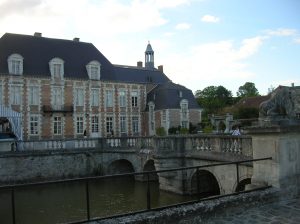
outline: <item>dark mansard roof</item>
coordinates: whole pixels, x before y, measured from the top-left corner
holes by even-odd
[[[180,108],[180,102],[184,99],[188,101],[188,105],[189,109],[200,109],[200,108],[191,90],[181,85],[174,83],[170,81],[165,83],[164,84],[158,85],[152,90],[148,93],[147,98],[147,103],[151,102],[150,101],[154,102],[155,106],[155,110],[168,109],[176,109]]]
[[[8,74],[8,68],[7,59],[12,54],[19,54],[24,58],[23,63],[23,75],[27,75],[50,76],[49,61],[54,58],[61,58],[64,62],[64,77],[69,78],[73,78],[88,79],[88,76],[86,66],[89,62],[96,60],[101,64],[101,80],[126,82],[131,83],[151,83],[160,84],[170,80],[164,73],[156,69],[152,70],[131,66],[125,66],[113,65],[94,45],[90,43],[68,40],[48,38],[36,36],[15,34],[5,33],[0,40],[0,73],[4,74]]]

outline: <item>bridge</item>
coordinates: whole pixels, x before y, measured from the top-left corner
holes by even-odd
[[[0,163],[2,167],[0,175],[3,184],[50,180],[97,175],[101,175],[171,169],[181,167],[202,166],[224,162],[231,162],[252,159],[252,140],[250,136],[208,135],[191,135],[187,136],[151,137],[133,137],[65,139],[60,139],[16,142],[11,149],[19,149],[15,152],[5,152],[0,155]],[[250,183],[253,172],[253,167],[251,163],[239,164],[238,173],[236,165],[228,165],[225,170],[222,166],[206,167],[200,170],[190,170],[161,173],[151,177],[159,181],[161,189],[181,194],[192,194],[196,184],[196,177],[200,178],[200,182],[203,183],[201,191],[206,193],[209,189],[211,194],[228,194],[244,188],[245,185]],[[136,177],[137,180],[143,181],[145,177]]]

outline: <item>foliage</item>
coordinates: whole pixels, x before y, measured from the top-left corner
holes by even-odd
[[[204,116],[207,116],[208,114],[217,113],[223,108],[228,105],[232,105],[232,93],[224,87],[222,86],[208,86],[202,90],[198,90],[195,92],[195,96],[197,99],[198,104],[203,108],[204,108]]]
[[[255,86],[255,84],[251,82],[246,82],[244,85],[239,87],[237,94],[238,97],[241,98],[255,96],[259,96],[259,93]]]
[[[235,115],[237,119],[241,119],[258,118],[259,116],[259,109],[257,108],[253,108],[253,107],[251,108],[238,108],[238,109]]]
[[[204,127],[203,132],[206,133],[212,133],[213,129],[214,128],[210,125],[208,125]]]
[[[197,126],[195,126],[191,123],[189,123],[189,133],[192,134],[196,134],[197,132]]]
[[[166,132],[164,128],[165,127],[160,127],[156,129],[156,135],[159,136],[166,136]]]
[[[180,128],[180,134],[188,134],[189,133],[189,129],[185,128]]]
[[[172,127],[168,129],[168,133],[171,135],[177,134],[178,128],[176,127]]]

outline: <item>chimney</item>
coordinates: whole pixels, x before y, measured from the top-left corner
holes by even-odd
[[[159,65],[161,66],[158,66],[158,70],[161,72],[163,72],[163,65]]]
[[[76,37],[72,39],[74,40],[72,41],[79,42],[80,40],[80,38]]]
[[[138,61],[137,63],[137,67],[143,67],[143,62],[142,61]]]
[[[34,35],[36,37],[42,37],[42,33],[38,32],[35,32]]]

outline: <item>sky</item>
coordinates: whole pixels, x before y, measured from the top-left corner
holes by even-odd
[[[238,88],[248,82],[253,82],[261,95],[267,94],[269,88],[275,88],[279,85],[285,85],[289,86],[293,83],[300,87],[300,0],[142,0],[0,0],[0,37],[5,33],[12,33],[32,35],[36,32],[41,32],[44,37],[72,40],[76,36],[83,42],[93,43],[107,58],[112,64],[130,65],[135,66],[138,61],[144,61],[144,54],[148,41],[152,46],[154,53],[155,66],[163,65],[165,74],[174,82],[185,86],[193,91],[202,90],[206,87],[222,85],[236,95]]]

